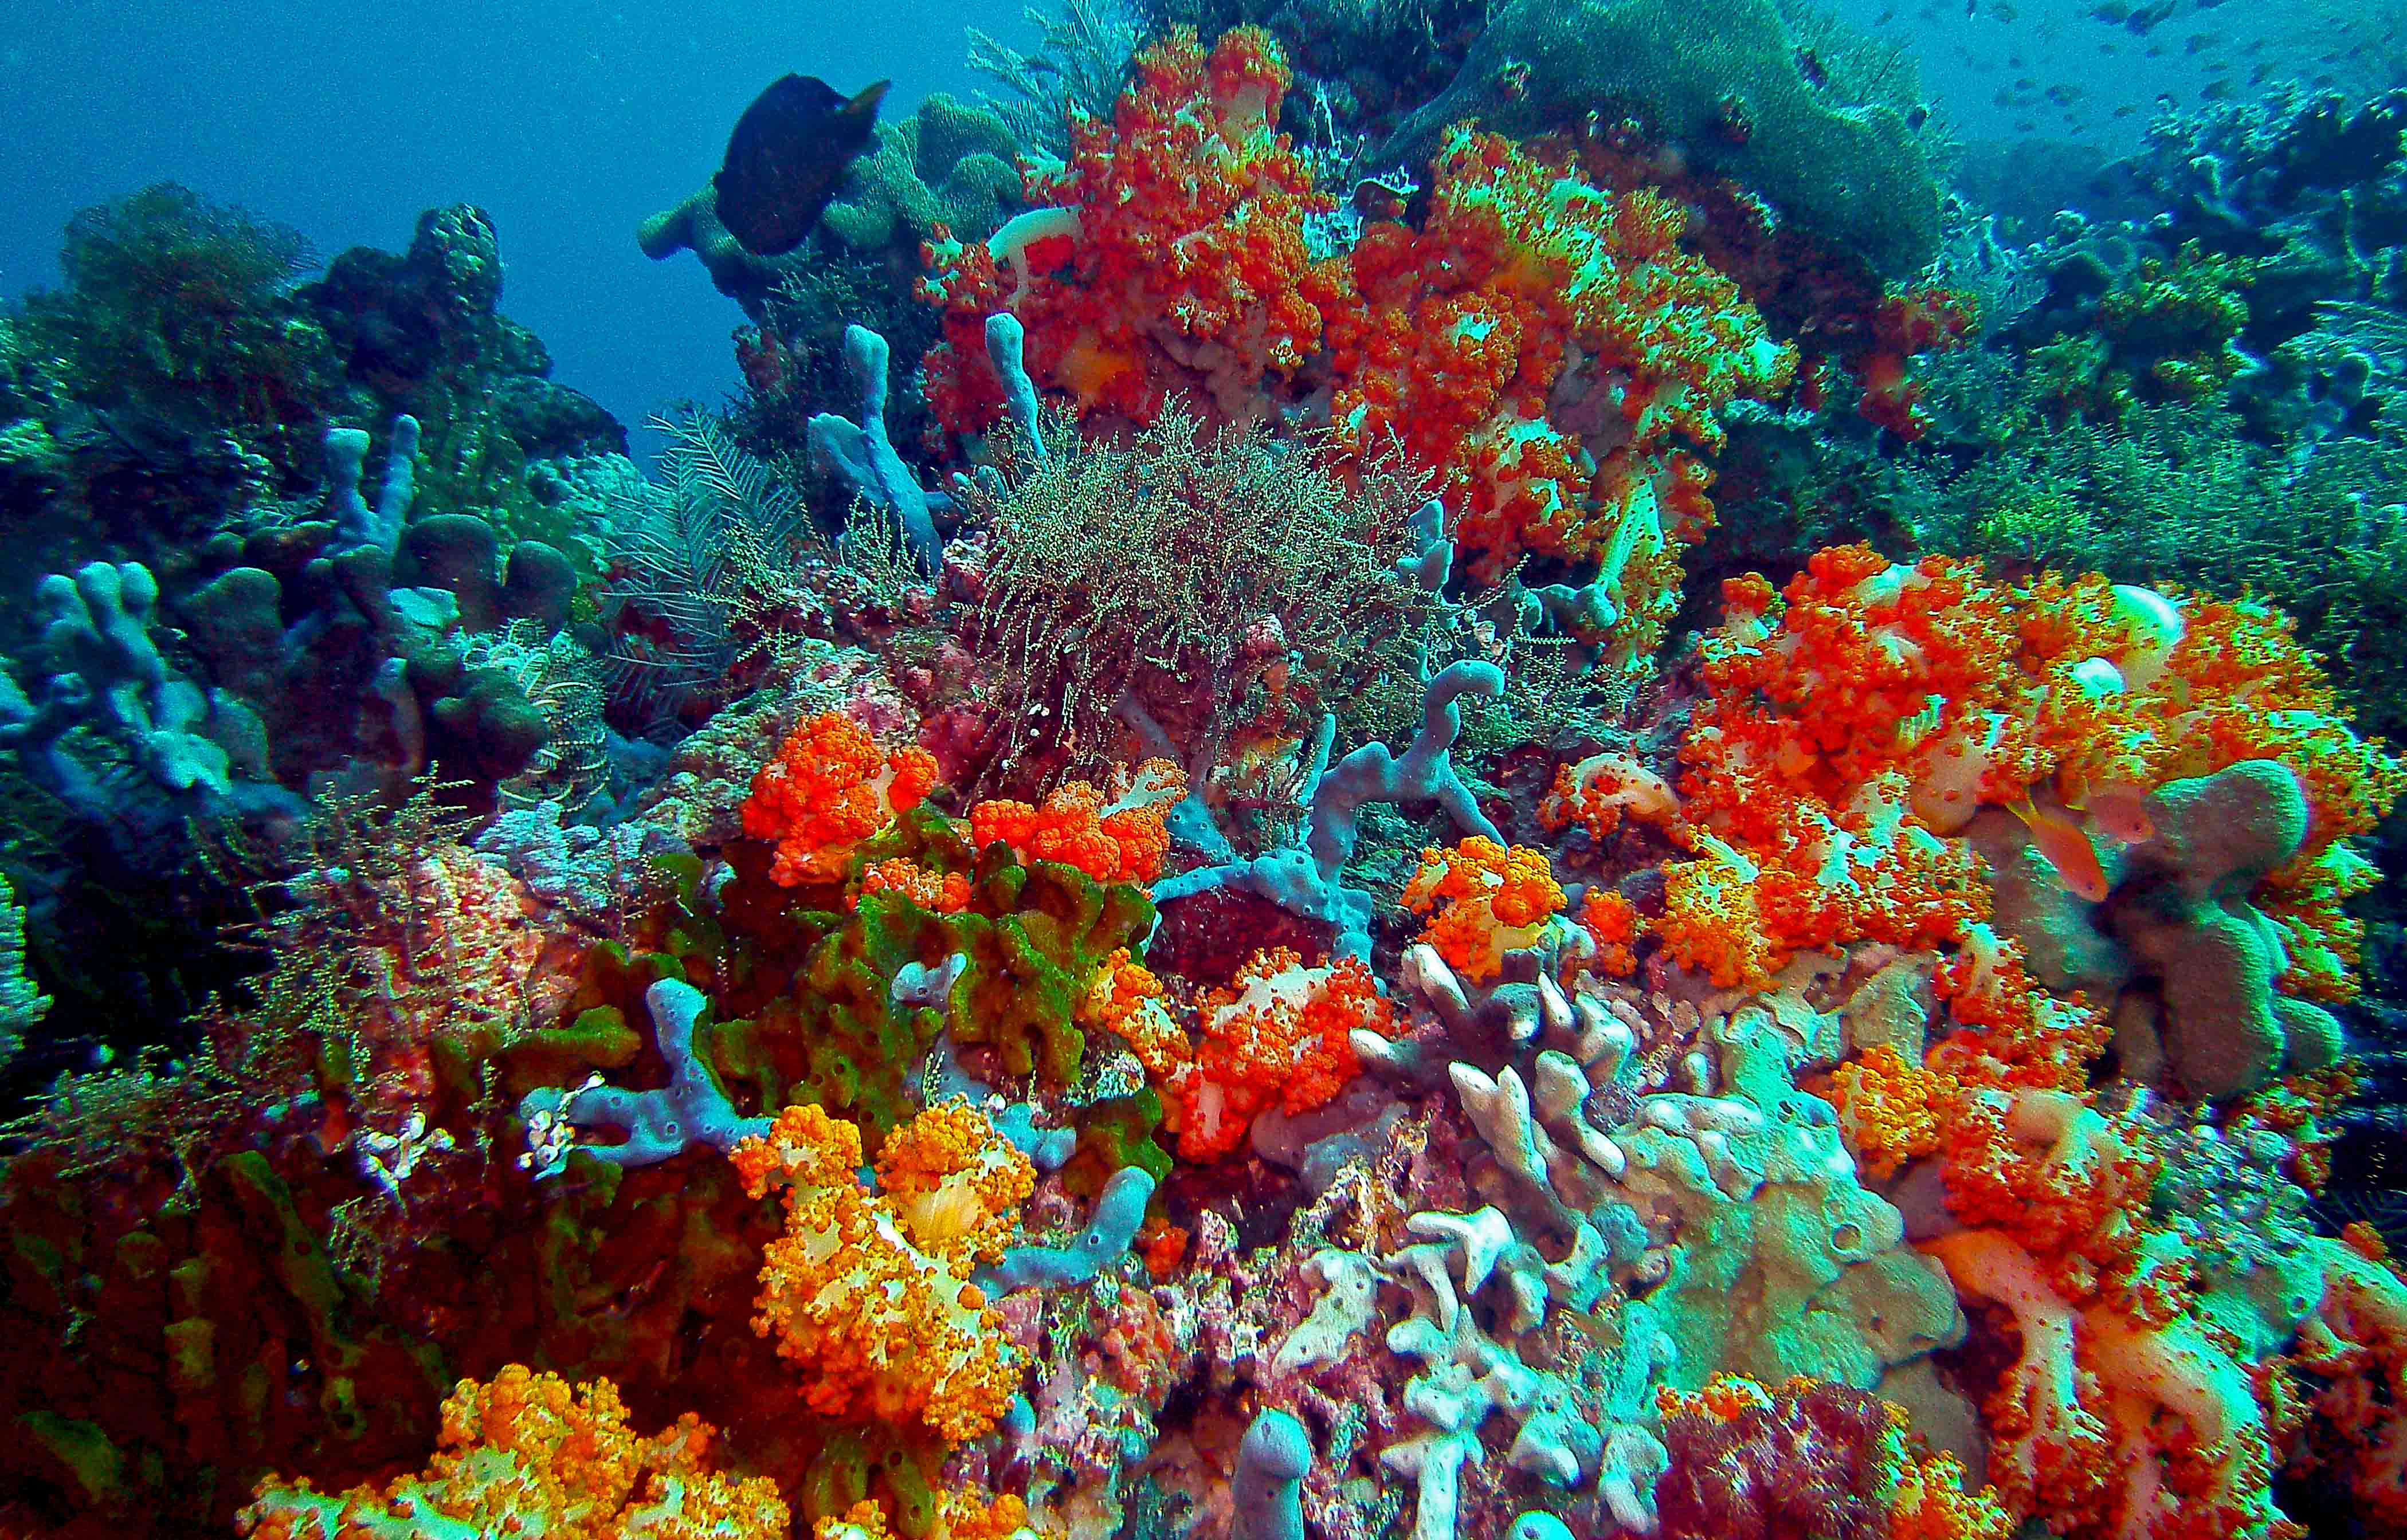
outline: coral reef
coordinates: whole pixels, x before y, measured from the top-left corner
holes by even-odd
[[[741,399],[665,417],[653,468],[502,313],[492,223],[464,204],[428,212],[406,252],[348,251],[314,278],[292,232],[165,187],[78,218],[62,290],[0,320],[0,497],[32,602],[0,608],[0,1533],[55,1535],[796,1535],[820,1540],[2372,1539],[2407,1524],[2407,1236],[2396,1156],[2407,1040],[2396,727],[2407,722],[2402,100],[2269,96],[2157,123],[2083,216],[2030,225],[1968,201],[1908,71],[1836,23],[1771,1],[1130,7],[1075,0],[1025,53],[974,36],[972,62],[1012,94],[978,106],[938,94],[881,130],[793,253],[754,258],[719,226],[710,188],[646,225],[654,257],[690,248],[743,311]]]

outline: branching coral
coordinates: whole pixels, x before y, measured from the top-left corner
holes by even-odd
[[[1090,444],[1047,458],[995,493],[970,496],[987,519],[987,555],[972,646],[996,677],[988,703],[999,723],[1003,760],[1053,772],[1047,755],[1073,770],[1109,757],[1133,733],[1143,753],[1175,756],[1198,796],[1215,796],[1215,772],[1245,756],[1288,748],[1305,736],[1318,711],[1347,706],[1374,686],[1414,677],[1436,603],[1396,566],[1411,550],[1410,518],[1420,502],[1413,478],[1399,467],[1343,482],[1313,445],[1275,447],[1260,429],[1206,432],[1175,407],[1122,447]]]

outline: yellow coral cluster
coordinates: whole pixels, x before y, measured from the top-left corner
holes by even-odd
[[[1034,1180],[1033,1167],[963,1101],[931,1108],[889,1136],[876,1166],[884,1191],[873,1194],[858,1179],[863,1151],[859,1129],[811,1105],[785,1108],[767,1135],[744,1140],[731,1157],[748,1193],[757,1197],[773,1186],[783,1188],[788,1229],[765,1251],[754,1329],[777,1338],[780,1353],[813,1373],[802,1389],[807,1405],[825,1414],[917,1420],[955,1444],[991,1428],[1016,1388],[1017,1375],[986,1297],[970,1280],[976,1264],[998,1258]]]
[[[919,1540],[1036,1540],[1036,1532],[1029,1526],[1024,1501],[1007,1494],[988,1505],[962,1491],[948,1491],[941,1494],[933,1522]],[[896,1540],[880,1505],[864,1499],[842,1515],[820,1519],[812,1530],[812,1540]]]
[[[463,1379],[445,1405],[438,1449],[425,1472],[334,1495],[317,1494],[305,1478],[292,1485],[263,1480],[252,1504],[236,1518],[239,1533],[255,1540],[463,1540],[506,1534],[544,1535],[549,1540],[624,1540],[633,1536],[784,1540],[790,1515],[775,1484],[763,1476],[733,1480],[713,1471],[708,1462],[715,1431],[689,1413],[659,1436],[638,1436],[628,1428],[626,1408],[608,1378],[575,1387],[558,1377],[512,1363],[487,1384]]]
[[[1841,1129],[1862,1167],[1876,1180],[1887,1180],[1905,1162],[1937,1152],[1941,1146],[1941,1118],[1956,1106],[1963,1088],[1954,1074],[1910,1062],[1891,1045],[1877,1042],[1830,1073],[1832,1099],[1839,1110]]]
[[[1192,1059],[1192,1049],[1186,1033],[1166,1005],[1163,987],[1158,978],[1125,947],[1114,951],[1093,980],[1079,1015],[1082,1023],[1112,1032],[1125,1041],[1156,1083],[1165,1082]]]

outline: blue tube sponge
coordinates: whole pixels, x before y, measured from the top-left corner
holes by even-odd
[[[641,1092],[589,1081],[572,1088],[541,1087],[522,1097],[520,1112],[527,1126],[531,1151],[525,1162],[539,1179],[559,1173],[572,1149],[582,1148],[601,1161],[623,1167],[638,1167],[664,1162],[698,1142],[728,1154],[745,1137],[767,1136],[772,1119],[738,1117],[725,1091],[693,1049],[694,1027],[708,1002],[699,990],[680,981],[665,979],[654,982],[645,994],[659,1050],[672,1070],[668,1086]],[[574,1140],[574,1129],[605,1128],[623,1134],[623,1143],[582,1146]]]
[[[1333,735],[1333,719],[1324,719],[1307,782],[1310,813],[1304,843],[1169,876],[1153,885],[1156,908],[1178,898],[1226,887],[1250,892],[1298,916],[1331,925],[1332,957],[1369,958],[1373,903],[1369,894],[1344,884],[1341,872],[1359,843],[1360,809],[1377,802],[1435,801],[1462,833],[1503,841],[1453,766],[1450,752],[1460,732],[1460,698],[1501,696],[1505,683],[1501,670],[1485,661],[1466,660],[1449,665],[1428,682],[1421,729],[1401,757],[1377,742],[1357,747],[1332,767],[1326,762]]]
[[[1000,1263],[978,1271],[973,1281],[992,1295],[1029,1287],[1054,1288],[1084,1284],[1126,1255],[1143,1221],[1156,1184],[1153,1176],[1138,1166],[1120,1168],[1104,1183],[1086,1229],[1066,1247],[1023,1246],[1009,1249]]]
[[[923,571],[935,571],[942,549],[933,524],[932,499],[890,442],[885,419],[888,392],[889,345],[880,334],[865,327],[851,325],[846,330],[846,364],[861,395],[862,420],[858,425],[834,414],[820,414],[808,420],[806,434],[814,464],[829,472],[893,517]]]
[[[1231,1540],[1303,1540],[1303,1531],[1301,1508],[1301,1481],[1310,1469],[1314,1452],[1307,1432],[1297,1419],[1283,1410],[1268,1409],[1260,1412],[1241,1440],[1232,1479]]]

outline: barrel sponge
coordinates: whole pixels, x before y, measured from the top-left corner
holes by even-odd
[[[2339,1025],[2320,1006],[2274,993],[2286,961],[2281,927],[2249,900],[2259,880],[2299,854],[2308,835],[2310,808],[2298,776],[2279,761],[2241,760],[2207,776],[2171,782],[2151,793],[2146,802],[2154,833],[2129,852],[2129,873],[2109,911],[2115,933],[2159,978],[2164,1003],[2163,1045],[2168,1062],[2186,1093],[2216,1099],[2248,1091],[2284,1071],[2323,1068],[2337,1059],[2342,1046]]]
[[[1633,110],[1703,169],[1736,178],[1798,224],[1860,255],[1882,276],[1903,276],[1922,267],[1936,251],[1939,191],[1927,157],[1902,116],[1887,106],[1849,106],[1819,94],[1801,72],[1774,0],[1505,0],[1447,89],[1404,121],[1382,150],[1383,159],[1419,159],[1433,149],[1446,125],[1472,118],[1497,131],[1522,136],[1577,124],[1594,110],[1611,116]]]
[[[853,162],[841,191],[821,215],[820,228],[846,247],[863,254],[883,251],[900,240],[916,246],[942,223],[960,240],[982,239],[1021,205],[1021,178],[1014,162],[1018,148],[1004,121],[992,111],[937,92],[923,101],[908,120],[879,125],[877,148]]]

